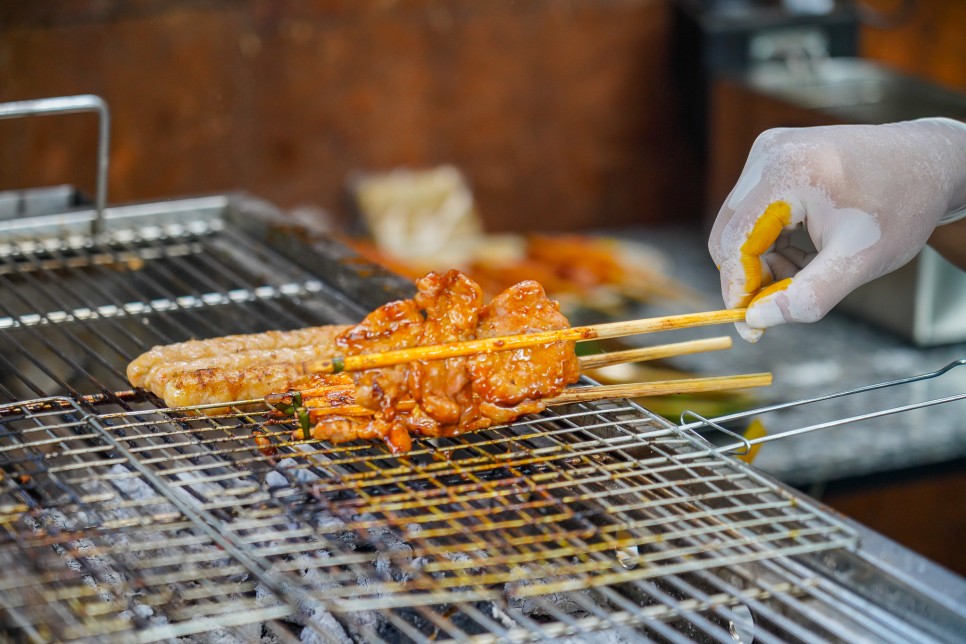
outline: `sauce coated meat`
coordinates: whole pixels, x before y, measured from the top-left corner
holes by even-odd
[[[305,378],[300,366],[303,361],[334,357],[339,352],[334,341],[351,326],[322,326],[289,331],[271,331],[253,334],[227,336],[154,347],[131,362],[126,371],[132,385],[156,393],[169,407],[188,407],[233,401],[261,399],[270,394],[299,387]],[[228,408],[209,408],[202,411],[209,414],[221,413]]]
[[[305,404],[312,414],[311,436],[332,442],[382,439],[396,452],[410,450],[412,434],[431,437],[452,436],[514,421],[525,414],[544,410],[544,399],[555,396],[580,376],[573,342],[557,342],[542,346],[430,361],[418,361],[390,367],[336,375],[305,377],[302,364],[311,360],[566,328],[570,325],[538,282],[522,281],[485,304],[480,286],[457,270],[443,274],[432,273],[416,281],[418,291],[413,299],[391,302],[371,312],[361,323],[353,326],[329,326],[290,331],[231,336],[156,347],[135,359],[127,369],[132,385],[154,391],[171,407],[188,407],[257,399],[299,391],[310,395]],[[208,408],[205,413],[220,413],[224,408]]]
[[[411,433],[426,436],[452,436],[512,421],[545,408],[542,399],[555,396],[580,376],[573,342],[557,342],[542,346],[433,361],[424,361],[355,373],[357,403],[375,412],[369,417],[326,415],[312,428],[312,437],[337,443],[358,439],[367,440],[382,438],[395,451],[409,450]],[[443,275],[432,273],[417,281],[418,293],[413,300],[396,301],[372,312],[361,324],[345,332],[335,342],[352,354],[566,328],[570,324],[538,283],[529,280],[512,286],[483,307],[481,290],[473,281],[455,270]]]

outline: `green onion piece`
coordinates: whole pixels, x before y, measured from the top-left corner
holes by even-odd
[[[303,439],[307,440],[311,438],[311,423],[308,410],[304,407],[298,407],[296,411],[301,428],[303,432]]]
[[[303,397],[301,391],[295,391],[292,397],[292,403],[295,408],[303,406]]]
[[[272,407],[278,411],[286,416],[290,416],[294,414],[295,407],[292,403],[281,402],[272,404]]]
[[[333,367],[332,374],[343,372],[345,365],[343,357],[338,356],[331,359],[332,363]]]

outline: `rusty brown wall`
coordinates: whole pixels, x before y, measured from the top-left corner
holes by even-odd
[[[129,0],[123,4],[77,0],[34,3],[0,0],[0,101],[89,92],[104,96],[114,112],[110,196],[112,203],[239,189],[247,190],[287,207],[302,203],[342,210],[344,180],[354,170],[455,163],[468,174],[489,227],[495,230],[578,227],[664,220],[697,213],[698,164],[684,146],[667,76],[668,0],[338,0],[308,2],[256,0]],[[71,182],[89,189],[93,185],[94,117],[41,117],[28,124],[0,122],[0,188]]]
[[[880,61],[903,71],[966,93],[966,3],[961,0],[918,0],[908,5],[909,10],[902,10],[906,4],[898,0],[864,0],[864,4],[889,18],[883,25],[867,24],[861,31],[861,50],[863,55]]]

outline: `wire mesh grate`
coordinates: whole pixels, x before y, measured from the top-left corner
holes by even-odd
[[[154,406],[150,400],[128,397],[122,410],[117,403],[82,404],[64,397],[0,407],[5,442],[2,450],[6,487],[0,507],[9,538],[0,546],[6,557],[30,563],[33,569],[61,570],[54,587],[69,600],[33,603],[30,595],[47,587],[32,573],[4,583],[4,609],[27,629],[54,623],[73,625],[58,637],[134,632],[146,640],[240,624],[259,624],[311,608],[336,622],[304,620],[305,627],[330,635],[337,626],[377,639],[483,638],[502,631],[511,640],[639,627],[694,614],[731,610],[751,598],[802,594],[805,581],[780,580],[765,590],[757,574],[730,591],[708,592],[704,598],[651,588],[674,578],[854,544],[854,533],[696,441],[641,415],[636,407],[619,403],[591,409],[576,405],[506,427],[454,439],[423,441],[403,459],[390,456],[383,448],[359,444],[337,446],[290,440],[291,426],[267,424],[257,409],[214,417],[184,416]],[[630,600],[614,588],[637,588]]]

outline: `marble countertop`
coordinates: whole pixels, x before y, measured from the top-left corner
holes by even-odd
[[[669,361],[675,366],[705,375],[770,371],[774,374],[774,385],[756,394],[758,405],[789,402],[938,370],[951,362],[966,357],[966,343],[921,349],[897,336],[835,311],[817,323],[789,325],[770,330],[756,345],[744,342],[730,325],[676,331],[662,338],[661,342],[729,334],[735,339],[732,350],[680,357]],[[755,466],[792,485],[809,485],[837,479],[943,462],[966,456],[966,399],[871,419],[764,444],[755,461]],[[960,366],[940,377],[760,415],[770,435],[807,426],[966,392],[966,366]],[[703,237],[694,230],[635,230],[629,235],[658,249],[669,259],[668,271],[674,278],[702,292],[708,308],[721,308],[718,274],[707,253]],[[646,307],[637,312],[647,316],[687,311]]]

